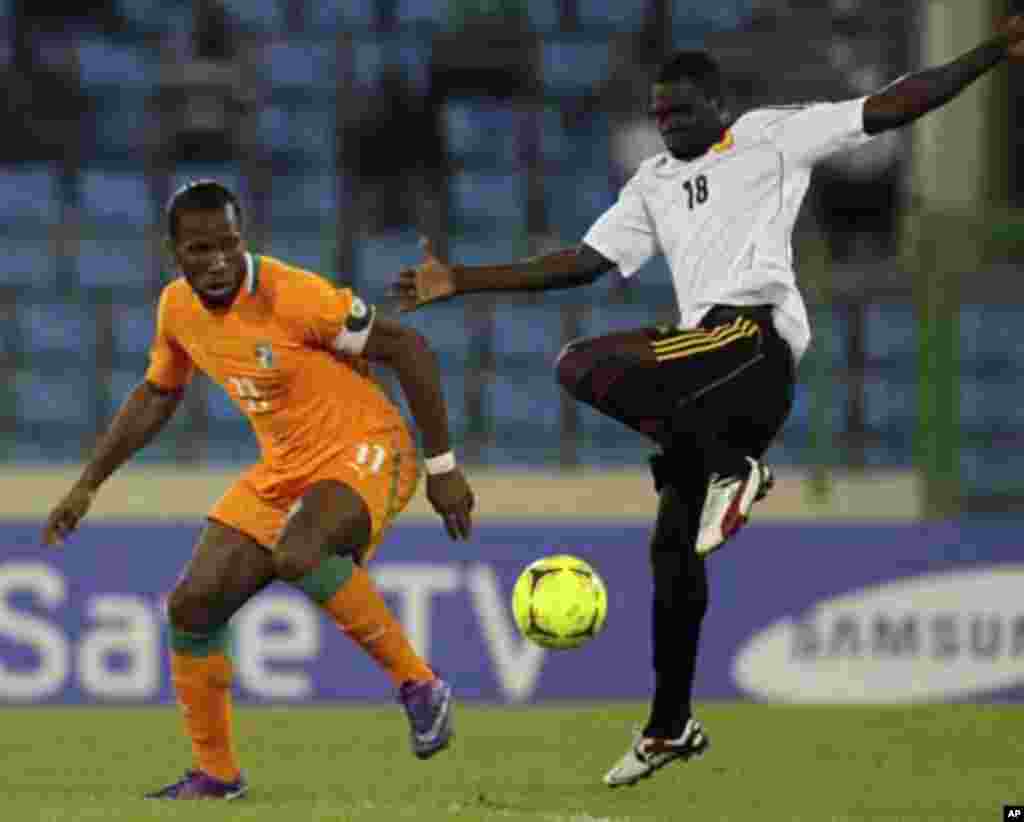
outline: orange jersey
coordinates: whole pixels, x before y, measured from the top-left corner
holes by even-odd
[[[276,474],[304,474],[341,455],[358,438],[372,431],[405,426],[400,413],[371,379],[365,359],[351,352],[359,352],[372,324],[373,311],[347,288],[337,288],[321,277],[268,257],[246,255],[248,270],[243,286],[230,308],[214,310],[206,308],[183,277],[165,287],[159,302],[157,328],[145,380],[167,390],[187,384],[196,367],[221,386],[249,419],[259,442],[264,464]]]

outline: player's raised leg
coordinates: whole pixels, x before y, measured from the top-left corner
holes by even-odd
[[[152,799],[236,799],[248,790],[233,747],[231,694],[232,664],[230,656],[229,619],[240,607],[274,578],[275,570],[270,553],[253,539],[219,522],[210,522],[202,534],[189,564],[168,600],[172,680],[182,710],[186,731],[192,742],[193,766],[181,780],[147,796]]]
[[[303,496],[300,505],[289,520],[274,552],[279,576],[299,588],[328,613],[343,632],[363,648],[392,679],[411,725],[413,753],[420,758],[430,757],[447,746],[452,735],[450,684],[440,679],[415,650],[361,563],[356,561],[374,542],[374,522],[366,500],[352,486],[336,480],[322,480],[311,486]]]

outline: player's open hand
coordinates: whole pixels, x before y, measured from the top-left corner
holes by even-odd
[[[49,516],[45,526],[42,538],[43,544],[47,546],[58,546],[62,544],[65,538],[73,532],[82,518],[86,515],[90,507],[95,491],[86,486],[76,484],[72,489],[53,510]]]
[[[391,294],[399,299],[399,311],[409,312],[424,304],[449,298],[456,293],[453,269],[449,264],[443,261],[435,255],[430,240],[424,237],[419,241],[424,254],[424,261],[414,268],[404,270],[399,273],[397,282],[392,287]]]
[[[474,496],[462,472],[457,468],[443,474],[427,475],[427,497],[434,509],[441,517],[449,536],[454,540],[469,538],[472,528],[472,520],[471,513],[474,506]]]
[[[1002,22],[999,28],[1001,33],[1009,38],[1009,42],[1007,50],[1008,55],[1011,60],[1019,60],[1024,59],[1024,15],[1015,15],[1008,18]]]

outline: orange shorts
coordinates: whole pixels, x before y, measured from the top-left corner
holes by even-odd
[[[273,550],[294,507],[312,484],[327,479],[341,482],[353,488],[364,500],[370,513],[372,528],[370,543],[363,555],[363,562],[371,558],[387,529],[413,496],[419,481],[419,466],[417,448],[406,428],[392,427],[357,437],[338,456],[301,475],[275,473],[262,463],[258,463],[244,473],[213,507],[208,516],[251,537],[266,548]]]

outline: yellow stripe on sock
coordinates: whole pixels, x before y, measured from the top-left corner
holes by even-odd
[[[741,339],[754,336],[759,330],[756,325],[745,321],[741,326],[717,339],[698,345],[689,346],[682,350],[672,352],[665,355],[656,356],[657,362],[663,362],[717,350]]]

